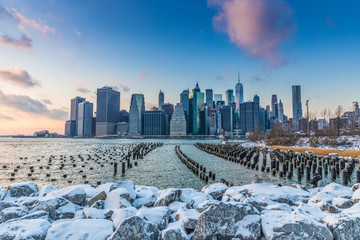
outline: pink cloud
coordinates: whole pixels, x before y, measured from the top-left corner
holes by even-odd
[[[8,68],[0,69],[0,80],[2,80],[14,83],[15,84],[24,88],[28,88],[33,87],[39,85],[39,83],[31,77],[27,71],[16,67],[17,68]]]
[[[147,76],[147,72],[143,71],[141,72],[140,73],[139,71],[138,76],[142,78],[146,78]]]
[[[28,37],[24,34],[23,34],[20,39],[16,39],[11,37],[7,35],[0,36],[0,42],[4,44],[11,45],[11,46],[23,48],[30,49],[32,48],[32,39]]]
[[[291,39],[296,31],[296,29],[292,15],[293,11],[287,2],[280,0],[208,0],[208,6],[218,8],[218,13],[213,19],[213,24],[215,29],[225,33],[229,36],[230,42],[235,44],[245,52],[249,56],[261,59],[267,62],[267,64],[274,67],[284,62],[284,58],[279,48],[285,41]]]

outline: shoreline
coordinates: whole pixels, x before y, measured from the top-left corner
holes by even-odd
[[[200,191],[189,188],[171,188],[160,190],[154,186],[136,185],[131,181],[105,183],[98,186],[85,184],[75,185],[60,189],[49,184],[39,189],[35,182],[13,183],[6,189],[0,187],[0,239],[37,239],[41,240],[60,239],[112,240],[119,239],[194,239],[210,239],[213,235],[219,238],[276,239],[280,236],[295,239],[357,239],[360,233],[360,228],[355,227],[360,221],[360,184],[354,184],[351,188],[334,183],[321,187],[309,189],[297,184],[282,187],[266,183],[258,183],[229,187],[221,183],[208,184]]]

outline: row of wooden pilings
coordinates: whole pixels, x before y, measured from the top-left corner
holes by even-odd
[[[254,170],[258,170],[260,165],[260,171],[271,173],[274,176],[278,175],[281,178],[286,178],[291,179],[295,174],[299,182],[305,177],[306,181],[310,181],[313,176],[319,175],[323,178],[330,177],[331,181],[336,181],[341,175],[341,181],[343,185],[347,185],[351,180],[351,176],[355,171],[355,180],[358,184],[360,181],[360,171],[357,159],[351,159],[347,160],[336,156],[319,156],[309,153],[297,153],[293,151],[284,151],[276,150],[268,152],[267,148],[260,149],[256,147],[249,148],[245,148],[240,145],[230,145],[212,144],[196,143],[195,146],[204,151],[230,161],[238,163]],[[260,152],[263,156],[261,164],[259,161]],[[270,157],[270,161],[268,164],[267,159],[268,154]],[[356,169],[356,165],[358,165],[358,169]]]
[[[216,179],[216,173],[215,173],[211,171],[207,171],[206,167],[205,167],[189,157],[184,153],[182,151],[180,148],[180,146],[176,145],[175,148],[175,152],[178,157],[186,166],[189,169],[195,174],[199,176],[200,180],[205,181],[203,182],[208,183],[210,180],[215,181]]]

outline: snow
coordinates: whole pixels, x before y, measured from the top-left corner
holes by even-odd
[[[42,187],[39,191],[39,197],[43,197],[50,193],[51,192],[59,189],[58,187],[51,185],[46,185]]]
[[[17,188],[25,186],[30,188],[31,189],[35,192],[38,191],[38,188],[36,183],[34,182],[23,182],[19,183],[13,183],[9,185],[10,190],[12,188]]]
[[[104,210],[102,210],[94,208],[84,208],[83,211],[83,215],[85,218],[94,219],[105,219],[105,217]]]
[[[159,190],[159,189],[155,187],[151,187],[142,185],[135,185],[136,198],[141,198],[145,197],[149,195],[156,195],[156,194]]]
[[[125,198],[129,198],[129,194],[127,190],[124,188],[118,188],[110,192],[109,193],[105,201],[104,208],[107,209],[117,209],[125,207],[131,207],[131,205],[127,199]]]
[[[132,207],[127,207],[129,208],[117,209],[115,210],[111,218],[113,222],[114,228],[117,229],[120,224],[125,218],[129,218],[130,217],[135,216],[138,210],[136,208]]]
[[[47,232],[50,227],[50,223],[46,220],[42,219],[32,219],[30,220],[25,220],[10,222],[11,223],[0,224],[0,238],[5,239],[20,240],[29,239],[44,239]]]
[[[354,192],[349,188],[336,183],[330,183],[321,190],[321,192],[326,193],[332,194],[332,195],[341,197],[339,196],[347,197],[351,198]]]
[[[108,220],[98,219],[81,219],[77,220],[73,220],[54,223],[48,231],[46,238],[46,240],[64,240],[62,239],[71,240],[104,240],[113,233],[113,226],[112,222]]]

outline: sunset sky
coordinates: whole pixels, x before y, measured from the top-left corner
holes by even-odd
[[[76,96],[82,96],[96,103],[95,89],[106,85],[116,87],[121,93],[121,108],[128,111],[131,93],[143,93],[148,108],[156,104],[159,90],[165,92],[165,102],[177,103],[182,90],[194,87],[198,80],[201,90],[212,88],[215,93],[224,93],[226,89],[233,88],[237,81],[237,72],[240,71],[246,100],[251,100],[256,93],[260,96],[262,107],[270,103],[272,94],[276,94],[283,101],[286,115],[292,116],[291,99],[291,85],[300,84],[302,88],[303,109],[306,98],[310,100],[310,109],[318,113],[325,108],[335,109],[339,103],[349,110],[353,101],[360,101],[360,2],[356,0],[341,1],[329,0],[289,0],[186,0],[180,1],[158,0],[47,0],[0,0],[0,134],[29,134],[39,130],[47,129],[53,132],[63,133],[65,121],[69,118],[70,99]]]

